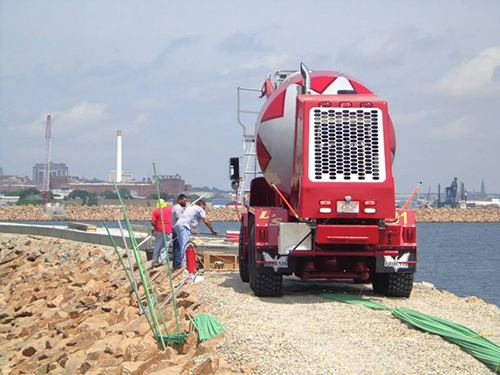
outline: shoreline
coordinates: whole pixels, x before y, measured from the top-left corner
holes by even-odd
[[[0,208],[0,222],[35,221],[55,221],[59,220],[76,221],[94,221],[123,219],[123,214],[120,207],[114,206],[68,206],[64,208],[65,215],[59,216],[52,216],[45,213],[43,207],[39,206],[5,206]],[[435,209],[414,209],[417,223],[500,223],[500,208],[492,207],[474,207],[476,208],[458,209],[443,208]],[[233,208],[217,207],[208,209],[208,220],[216,222],[230,222],[239,221],[237,211]],[[130,220],[135,221],[149,221],[151,217],[152,208],[139,206],[126,206]]]
[[[453,344],[437,336],[413,328],[392,317],[389,312],[368,309],[362,306],[349,305],[323,299],[306,292],[286,292],[279,300],[254,298],[248,285],[240,281],[238,275],[227,273],[209,273],[202,284],[200,297],[220,320],[231,334],[224,338],[219,351],[232,365],[239,366],[249,360],[255,372],[261,374],[273,373],[330,374],[360,373],[377,374],[383,373],[406,374],[409,370],[401,363],[412,363],[411,373],[463,373],[490,374],[491,370],[482,363]],[[445,290],[438,290],[428,283],[416,283],[411,297],[407,299],[383,297],[372,292],[371,287],[341,281],[325,284],[325,288],[341,293],[353,294],[392,307],[403,307],[415,310],[463,325],[481,334],[487,333],[492,341],[499,343],[497,322],[500,317],[500,308],[473,296],[461,298]],[[265,354],[278,346],[281,356],[270,356]]]
[[[111,247],[36,236],[0,234],[1,272],[10,280],[0,298],[0,306],[4,307],[0,333],[0,349],[7,354],[0,359],[1,369],[29,373],[41,372],[66,373],[101,373],[104,368],[112,373],[133,373],[138,367],[178,374],[188,371],[199,373],[209,364],[227,374],[238,373],[262,374],[275,372],[324,373],[407,373],[400,363],[412,363],[414,373],[492,373],[485,365],[453,344],[437,336],[416,330],[391,317],[388,313],[326,300],[307,293],[287,291],[281,299],[256,298],[251,292],[249,285],[241,282],[237,272],[206,272],[202,283],[186,287],[178,297],[182,329],[190,329],[186,315],[210,311],[226,329],[226,334],[202,344],[190,346],[185,354],[159,350],[145,319],[141,317],[125,276]],[[473,296],[461,297],[426,282],[417,283],[409,299],[389,298],[374,294],[368,286],[341,281],[327,284],[333,290],[358,295],[392,307],[402,306],[461,324],[489,337],[493,342],[500,343],[497,323],[500,318],[500,307]],[[158,284],[158,292],[164,299],[168,294],[168,281]],[[173,312],[169,308],[165,311],[169,328],[174,327]],[[266,356],[272,348],[280,348],[280,356]]]

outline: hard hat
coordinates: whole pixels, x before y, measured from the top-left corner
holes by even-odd
[[[162,199],[160,199],[160,202],[156,204],[156,208],[165,207],[167,206],[166,202]]]

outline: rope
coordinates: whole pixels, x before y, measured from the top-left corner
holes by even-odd
[[[457,345],[463,350],[482,362],[495,372],[500,373],[500,346],[474,331],[459,324],[413,310],[401,307],[392,308],[357,296],[346,294],[341,294],[315,290],[313,288],[313,293],[320,297],[345,303],[356,305],[361,305],[371,309],[380,310],[386,310],[391,312],[393,316],[410,325],[420,330],[438,335],[451,342]],[[298,283],[288,281],[284,281],[284,287],[291,290],[308,290],[307,286],[302,285]]]

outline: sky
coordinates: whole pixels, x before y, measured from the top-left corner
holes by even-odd
[[[448,186],[456,175],[469,191],[479,191],[482,177],[488,192],[500,192],[500,108],[500,2],[496,1],[267,1],[96,1],[47,1],[0,0],[0,165],[6,174],[32,175],[32,165],[45,159],[45,120],[48,113],[52,115],[52,161],[67,163],[71,175],[104,179],[116,165],[116,130],[123,130],[123,168],[139,178],[151,176],[153,161],[161,174],[181,174],[188,184],[229,189],[228,158],[242,154],[242,131],[236,120],[236,90],[238,86],[260,88],[269,71],[277,69],[297,69],[302,61],[312,70],[336,70],[357,78],[388,102],[398,138],[394,172],[397,192],[410,192],[419,181],[423,182],[422,192],[437,191],[437,183]],[[249,109],[259,109],[263,102],[249,96],[243,98]]]

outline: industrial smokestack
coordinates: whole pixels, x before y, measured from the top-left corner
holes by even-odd
[[[117,134],[117,160],[116,177],[116,181],[117,183],[122,182],[122,131],[118,129]]]

